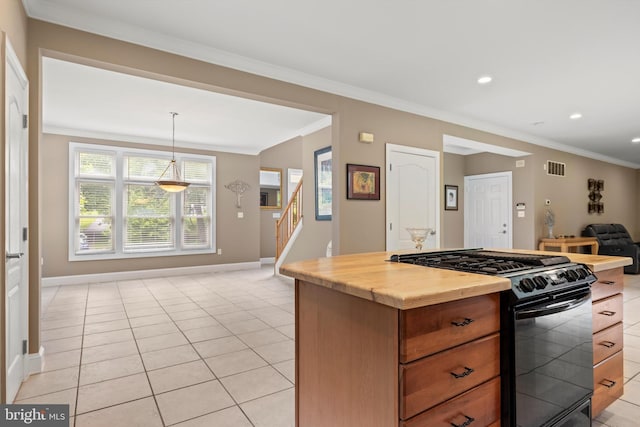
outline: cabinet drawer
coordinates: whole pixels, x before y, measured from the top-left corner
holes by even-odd
[[[400,350],[399,359],[402,364],[458,345],[495,332],[500,330],[500,303],[499,294],[495,293],[436,305],[401,311],[399,324],[400,344]]]
[[[489,426],[500,421],[500,378],[497,377],[457,397],[439,405],[408,420],[400,423],[400,427],[446,427],[466,425]]]
[[[602,330],[622,321],[623,313],[623,297],[621,293],[607,298],[594,302],[592,307],[593,313],[593,329],[594,333]]]
[[[598,280],[591,285],[592,295],[592,300],[594,301],[614,295],[623,291],[624,280],[623,267],[612,269],[594,273]]]
[[[595,365],[616,353],[623,348],[623,323],[618,323],[593,335],[593,343],[594,365]]]
[[[421,412],[437,405],[499,375],[500,363],[500,344],[499,333],[489,336],[419,360],[405,365],[400,365],[400,418],[405,420]]]
[[[598,415],[608,406],[617,399],[623,395],[623,352],[621,351],[600,363],[594,367],[594,393],[592,399],[592,419]]]

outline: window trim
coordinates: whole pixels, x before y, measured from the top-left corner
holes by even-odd
[[[210,201],[210,247],[205,248],[187,249],[182,249],[182,232],[183,210],[182,193],[176,193],[174,204],[176,249],[161,249],[146,251],[124,251],[124,178],[123,174],[124,156],[130,154],[147,156],[171,160],[171,153],[163,151],[75,142],[70,142],[68,157],[68,239],[67,248],[69,261],[90,261],[120,259],[209,254],[215,254],[217,250],[216,239],[217,235],[216,228],[216,156],[175,152],[175,157],[179,164],[184,161],[192,160],[200,162],[205,161],[211,164]],[[115,158],[114,201],[113,212],[114,220],[112,232],[114,251],[88,254],[75,254],[76,209],[77,205],[76,196],[76,178],[87,181],[87,177],[76,177],[76,171],[79,166],[76,161],[76,153],[81,150],[114,154]],[[198,181],[197,186],[204,185]]]

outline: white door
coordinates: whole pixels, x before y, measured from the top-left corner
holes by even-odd
[[[28,257],[27,226],[28,222],[27,187],[27,162],[28,134],[26,124],[26,118],[28,102],[28,81],[10,45],[5,38],[6,88],[5,108],[6,140],[5,152],[6,202],[5,244],[6,270],[5,318],[6,330],[6,392],[7,402],[12,402],[25,376],[25,356],[22,343],[27,340],[28,306]]]
[[[469,176],[465,176],[464,223],[464,243],[466,248],[485,248],[508,249],[512,248],[512,176],[510,171],[506,172]]]
[[[415,248],[415,244],[411,239],[406,228],[429,228],[433,230],[428,236],[423,245],[423,249],[438,248],[440,244],[439,228],[440,198],[439,186],[440,153],[434,151],[391,144],[386,144],[386,217],[387,221],[386,244],[386,251]]]

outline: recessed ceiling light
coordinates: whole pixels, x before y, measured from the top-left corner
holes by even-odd
[[[578,112],[577,112],[575,113],[574,113],[569,116],[571,118],[569,119],[576,120],[582,118],[582,114]]]
[[[631,142],[634,144],[640,144],[640,137],[636,137],[632,139]]]
[[[477,79],[478,84],[487,84],[491,82],[492,81],[492,77],[490,76],[482,76]]]

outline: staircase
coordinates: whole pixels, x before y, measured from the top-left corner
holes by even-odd
[[[287,246],[299,225],[301,225],[302,217],[302,187],[303,179],[301,178],[292,195],[281,217],[276,223],[276,254],[275,258],[276,262],[276,269],[279,265],[278,260],[287,248]]]

